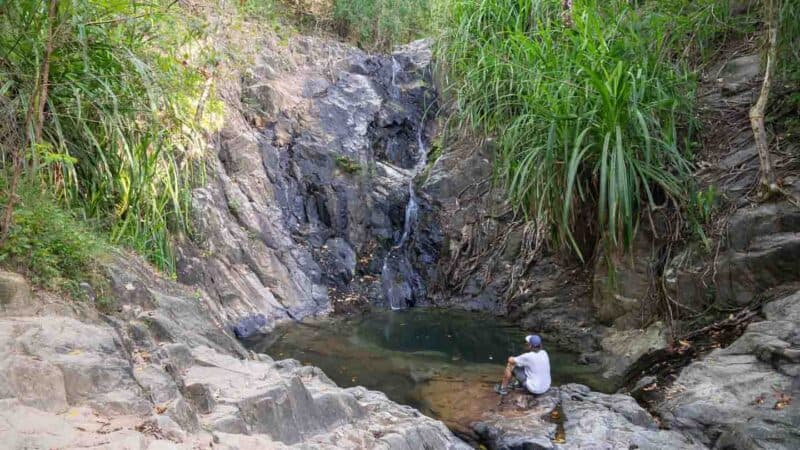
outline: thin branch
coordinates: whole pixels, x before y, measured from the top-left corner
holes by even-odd
[[[778,22],[776,0],[766,0],[765,8],[766,20],[768,31],[768,46],[765,72],[760,95],[755,105],[750,109],[749,116],[761,167],[761,180],[762,188],[766,190],[765,195],[769,196],[780,191],[772,165],[765,126],[765,113],[775,68],[775,61],[777,56]]]

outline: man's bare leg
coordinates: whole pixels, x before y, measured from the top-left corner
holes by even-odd
[[[510,381],[513,376],[513,370],[515,366],[513,361],[509,360],[505,369],[504,374],[501,385],[501,389],[507,389]]]

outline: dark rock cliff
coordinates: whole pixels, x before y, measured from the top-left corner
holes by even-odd
[[[425,125],[428,112],[435,112],[436,96],[430,82],[431,51],[425,41],[413,43],[385,56],[368,55],[347,46],[303,37],[291,42],[284,61],[266,58],[241,83],[228,85],[229,121],[214,143],[218,157],[211,162],[210,182],[193,193],[197,238],[184,244],[179,266],[179,280],[205,288],[219,299],[230,321],[253,312],[265,313],[270,321],[298,318],[338,309],[346,312],[384,298],[381,280],[385,257],[400,240],[404,229],[411,179],[428,139]],[[423,303],[426,284],[418,273],[419,262],[436,260],[436,245],[409,245],[411,256],[396,270],[398,282],[413,282],[405,304]]]

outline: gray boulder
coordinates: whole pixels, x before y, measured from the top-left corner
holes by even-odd
[[[720,257],[716,281],[718,302],[729,305],[742,306],[752,302],[755,296],[770,288],[793,282],[800,281],[800,209],[788,203],[768,204],[739,210],[731,217],[729,224],[726,250]]]
[[[658,408],[667,425],[684,432],[703,443],[716,448],[751,449],[760,448],[791,449],[800,447],[800,404],[791,400],[800,393],[800,306],[800,292],[766,304],[763,310],[767,320],[750,324],[744,334],[730,346],[716,350],[704,359],[693,363],[683,370],[664,401]]]
[[[570,384],[553,389],[544,395],[503,413],[494,413],[486,420],[474,424],[472,429],[493,449],[512,450],[535,449],[661,449],[668,448],[699,449],[706,448],[698,442],[675,431],[660,429],[652,416],[635,402],[632,397],[622,394],[609,395],[591,391],[587,386]],[[559,418],[553,419],[550,412],[560,403]]]
[[[132,365],[125,355],[120,341],[111,327],[86,324],[73,319],[62,317],[37,317],[0,320],[0,334],[5,337],[0,345],[0,372],[9,383],[4,383],[7,396],[15,397],[26,404],[55,412],[61,412],[68,406],[88,404],[98,411],[110,414],[130,413],[135,414],[145,414],[150,411],[151,406],[132,374]],[[41,369],[42,376],[30,376],[33,369]]]

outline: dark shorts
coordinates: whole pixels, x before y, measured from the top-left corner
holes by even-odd
[[[513,370],[513,374],[516,379],[522,384],[524,385],[525,382],[527,378],[523,367],[515,366]]]

